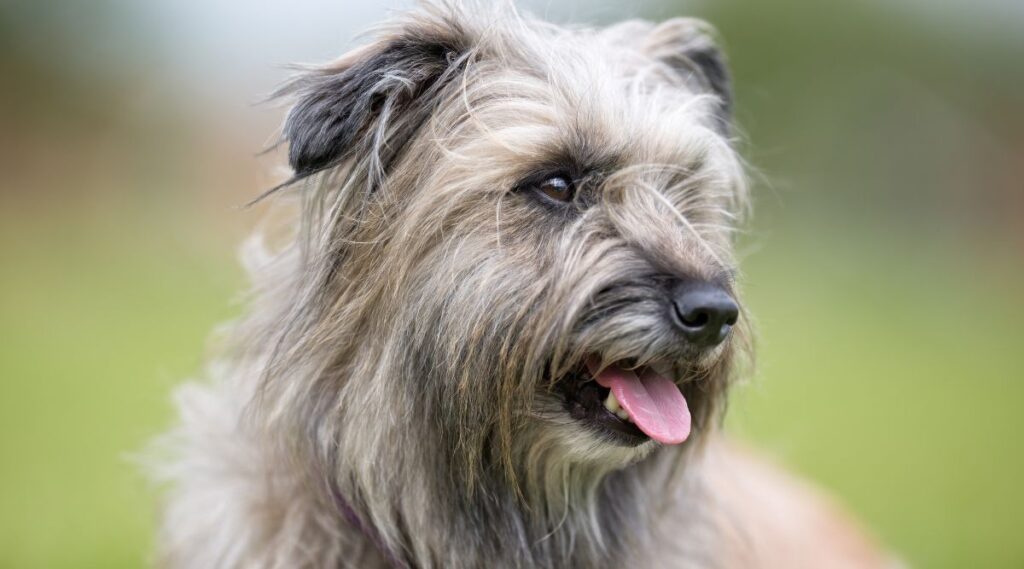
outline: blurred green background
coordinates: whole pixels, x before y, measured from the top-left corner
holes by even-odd
[[[853,2],[723,0],[691,3],[535,2],[528,5],[560,21],[605,23],[627,16],[701,15],[720,28],[734,68],[744,147],[756,179],[756,219],[742,241],[747,295],[760,331],[758,372],[734,397],[730,429],[833,492],[886,544],[916,567],[1024,567],[1024,455],[1022,451],[1024,253],[1024,4],[1014,0]],[[324,60],[350,47],[353,33],[385,15],[384,8],[368,1],[194,2],[109,0],[0,3],[0,391],[0,568],[136,568],[148,562],[155,516],[153,494],[132,457],[170,422],[169,390],[200,367],[207,332],[240,309],[232,301],[243,282],[233,251],[263,212],[237,207],[279,178],[279,157],[255,158],[280,118],[280,110],[248,106],[285,75],[278,63]]]

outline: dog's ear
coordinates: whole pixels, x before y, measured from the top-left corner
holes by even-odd
[[[289,144],[289,162],[294,172],[293,182],[336,165],[354,154],[370,156],[371,177],[382,174],[430,113],[434,99],[456,73],[461,64],[466,46],[462,35],[452,26],[430,28],[407,28],[383,38],[376,43],[350,53],[328,66],[310,71],[287,84],[278,94],[292,97],[295,101],[284,123],[283,137]]]
[[[684,80],[699,91],[715,95],[718,100],[716,115],[717,125],[724,135],[729,133],[732,120],[732,110],[733,100],[731,80],[724,54],[715,41],[717,34],[712,26],[702,20],[690,18],[673,18],[657,25],[645,36],[644,50],[653,57],[662,61],[682,76]]]

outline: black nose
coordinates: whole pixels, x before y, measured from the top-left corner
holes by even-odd
[[[698,281],[688,281],[676,285],[672,291],[672,320],[689,342],[701,348],[708,348],[719,344],[726,338],[738,317],[738,306],[729,294],[721,287],[710,283]]]

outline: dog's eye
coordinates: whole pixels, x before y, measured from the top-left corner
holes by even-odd
[[[561,202],[568,202],[573,200],[575,192],[575,188],[571,180],[564,176],[555,176],[545,180],[537,185],[537,190],[553,200]]]

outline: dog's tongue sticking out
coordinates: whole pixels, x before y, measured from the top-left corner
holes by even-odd
[[[668,378],[659,375],[647,367],[639,374],[613,364],[597,374],[596,362],[588,362],[588,368],[600,385],[611,390],[620,404],[628,413],[637,427],[652,439],[664,444],[680,444],[689,437],[691,426],[691,417],[686,400],[675,382]]]

